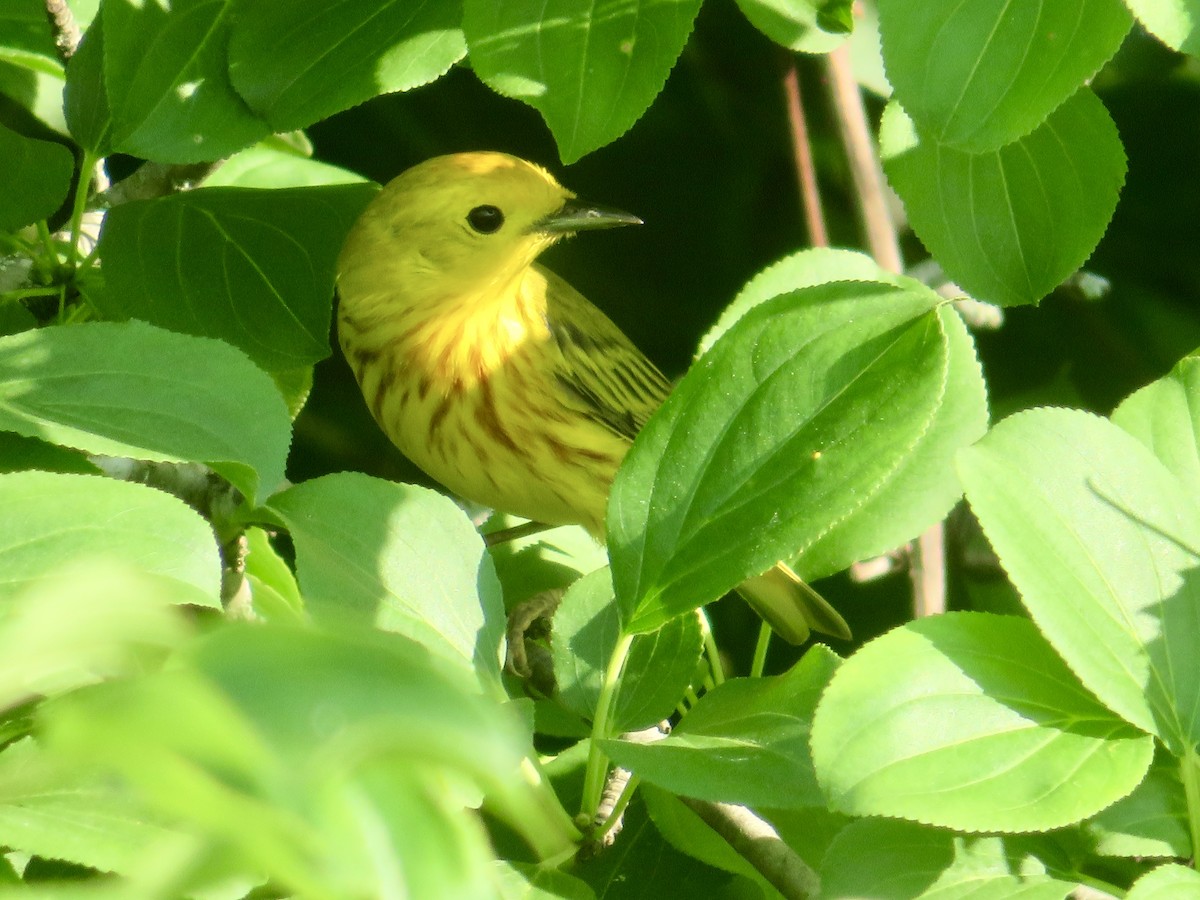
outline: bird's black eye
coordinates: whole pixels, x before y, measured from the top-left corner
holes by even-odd
[[[504,216],[500,209],[492,205],[482,205],[474,208],[467,214],[467,221],[474,230],[483,234],[491,234],[498,230],[503,224]]]

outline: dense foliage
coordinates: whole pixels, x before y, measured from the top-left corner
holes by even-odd
[[[1079,884],[1133,900],[1200,895],[1200,646],[1200,301],[1200,126],[1200,1],[1058,0],[1049,5],[939,0],[642,0],[409,0],[76,0],[79,43],[54,0],[0,0],[0,894],[53,898],[429,897],[1067,897]],[[330,346],[335,261],[343,236],[382,180],[427,155],[479,147],[508,150],[550,164],[582,195],[634,209],[650,223],[640,233],[581,237],[549,259],[680,380],[633,446],[612,490],[606,551],[577,528],[485,541],[510,523],[442,496],[386,447]],[[888,201],[842,153],[855,112],[820,86],[851,61],[864,88],[909,267],[903,275],[868,227],[875,258],[803,236],[796,179],[814,159],[833,243],[857,246],[855,209]],[[857,642],[771,647],[731,588],[785,558],[845,613]],[[544,647],[554,686],[526,684],[505,669],[506,614],[541,591],[566,588]],[[946,551],[948,613],[909,620],[910,597],[941,581],[924,546]],[[853,583],[846,570],[887,554],[906,559],[911,574]]]

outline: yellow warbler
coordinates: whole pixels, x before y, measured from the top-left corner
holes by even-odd
[[[408,458],[454,493],[490,507],[552,525],[578,523],[603,541],[607,495],[616,471],[636,434],[669,393],[669,382],[612,321],[563,280],[535,262],[540,253],[565,236],[581,231],[641,222],[633,215],[581,202],[542,168],[504,153],[479,152],[436,157],[407,170],[384,188],[353,226],[338,260],[339,340],[377,423]],[[738,587],[741,594],[787,641],[802,642],[813,629],[847,638],[849,630],[838,613],[782,564]]]

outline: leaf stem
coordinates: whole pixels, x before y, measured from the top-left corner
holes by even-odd
[[[72,269],[76,269],[80,266],[79,244],[82,226],[82,221],[99,158],[90,151],[85,151],[81,163],[79,179],[75,193],[70,224],[70,234],[69,261]]]
[[[771,627],[764,621],[761,625],[754,653],[750,671],[750,677],[755,678],[761,677],[765,667],[765,663],[772,633]]]
[[[1187,805],[1189,829],[1191,837],[1193,861],[1200,860],[1200,758],[1194,745],[1188,749],[1180,762],[1181,776],[1184,787]]]
[[[598,698],[596,713],[594,717],[582,795],[582,818],[589,822],[593,820],[599,807],[603,790],[603,783],[608,760],[598,745],[600,740],[610,737],[610,720],[612,708],[623,670],[634,636],[622,633],[613,649]]]
[[[714,684],[724,683],[725,675],[719,652],[711,626],[710,622],[702,607],[697,609],[705,651],[708,661]]]

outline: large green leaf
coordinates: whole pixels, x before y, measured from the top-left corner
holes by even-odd
[[[50,216],[60,206],[69,189],[73,165],[72,153],[62,145],[45,141],[31,139],[12,131],[0,124],[0,157],[5,163],[0,167],[0,231],[11,231]]]
[[[705,800],[782,808],[823,806],[824,799],[816,783],[809,751],[809,728],[817,701],[841,661],[823,645],[817,644],[785,675],[753,679],[730,679],[705,694],[666,739],[648,744],[611,740],[601,742],[610,759],[651,783],[676,793]]]
[[[104,30],[104,76],[112,118],[112,139],[115,150],[158,162],[181,163],[216,160],[258,140],[270,132],[268,124],[252,112],[230,84],[227,59],[232,10],[229,0],[176,0],[169,4],[131,0],[106,0],[101,11]]]
[[[693,367],[637,439],[611,490],[607,530],[616,590],[627,630],[652,630],[673,616],[712,600],[781,559],[795,558],[801,575],[825,574],[909,537],[945,513],[959,492],[946,461],[954,449],[976,438],[984,423],[979,381],[968,340],[931,291],[870,283],[836,283],[800,290],[762,304],[747,313]],[[897,490],[885,512],[873,503],[902,482],[922,486],[919,495]],[[805,553],[814,547],[812,569]]]
[[[1125,896],[1127,900],[1200,900],[1200,874],[1195,869],[1176,863],[1168,863],[1149,872],[1136,881]]]
[[[229,77],[242,98],[278,132],[301,128],[384,93],[407,90],[437,79],[464,55],[466,47],[459,26],[461,12],[458,0],[388,0],[363,4],[354,0],[234,0],[235,15],[229,47]]]
[[[97,323],[41,329],[0,338],[0,428],[92,453],[151,460],[202,462],[219,471],[253,502],[261,489],[272,489],[282,481],[290,436],[290,421],[284,404],[270,379],[238,351],[222,342],[171,333],[139,322]]]
[[[296,545],[298,579],[308,608],[316,618],[365,620],[384,630],[402,633],[439,655],[474,668],[484,683],[498,684],[505,615],[498,582],[482,542],[465,515],[450,499],[426,488],[388,482],[359,474],[343,473],[309,480],[273,497],[268,505],[283,519]]]
[[[646,0],[632,4],[622,0],[600,0],[585,5],[570,0],[516,0],[500,4],[490,0],[464,0],[463,24],[473,68],[488,85],[502,94],[527,102],[541,113],[556,140],[562,160],[568,164],[623,135],[646,110],[662,88],[691,31],[701,0]]]
[[[1032,625],[1026,619],[979,613],[955,613],[913,621],[867,644],[842,665],[822,697],[812,725],[812,752],[817,776],[834,809],[851,814],[902,817],[967,831],[1042,831],[1077,822],[1130,792],[1143,777],[1153,757],[1153,739],[1134,730],[1090,695]]]
[[[162,582],[172,593],[174,601],[219,608],[220,566],[215,539],[209,525],[185,504],[163,492],[140,485],[97,476],[26,472],[0,475],[0,506],[6,513],[0,520],[0,570],[6,574],[0,585],[0,605],[8,603],[20,591],[83,561],[117,561]]]
[[[1200,741],[1200,666],[1193,637],[1200,632],[1200,518],[1190,492],[1141,443],[1110,422],[1080,411],[1041,409],[1016,414],[1000,423],[978,444],[960,453],[959,467],[968,500],[1037,625],[1090,691],[1127,721],[1160,737],[1177,756]]]
[[[95,300],[111,318],[135,318],[178,331],[223,339],[241,349],[270,372],[312,364],[328,355],[335,261],[344,235],[377,188],[360,184],[278,190],[204,188],[153,200],[129,202],[112,209],[106,217],[100,240],[106,286]]]
[[[996,150],[973,154],[942,144],[915,126],[903,110],[893,102],[884,113],[880,138],[887,177],[903,199],[914,230],[951,277],[973,296],[1005,305],[1035,303],[1087,260],[1111,219],[1125,174],[1125,157],[1116,129],[1100,101],[1088,89],[1082,89],[1033,132]]]
[[[1102,811],[1090,820],[1085,827],[1097,855],[1149,858],[1186,858],[1191,852],[1186,796],[1177,765],[1154,765],[1133,792]]]
[[[992,151],[1031,132],[1101,67],[1116,51],[1130,28],[1131,18],[1121,0],[1055,0],[1051,3],[1011,3],[1006,0],[984,0],[966,4],[953,0],[879,0],[881,44],[888,77],[898,100],[924,133],[941,144],[970,152]]]

